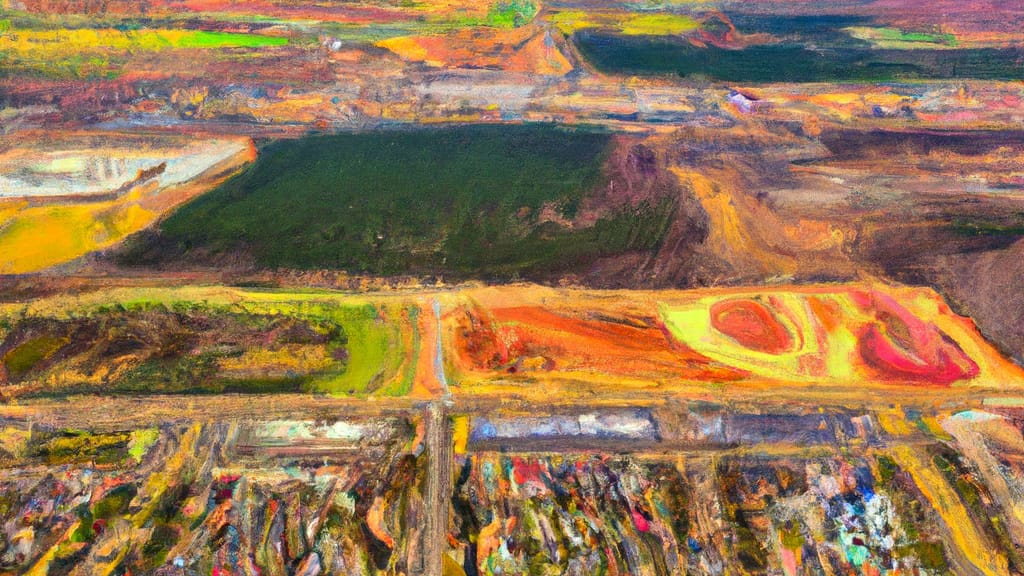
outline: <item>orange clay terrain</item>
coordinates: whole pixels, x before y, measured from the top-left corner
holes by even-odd
[[[813,393],[819,400],[854,405],[875,400],[886,403],[943,400],[956,403],[978,395],[1014,394],[1024,387],[1024,373],[983,339],[971,320],[957,315],[932,290],[863,282],[848,284],[648,291],[601,291],[521,285],[354,295],[343,293],[191,286],[107,288],[72,296],[56,296],[0,306],[0,380],[6,398],[30,401],[86,393],[121,395],[211,392],[293,394],[310,392],[341,398],[365,398],[400,404],[450,396],[470,402],[501,396],[523,396],[547,402],[638,401],[651,395],[722,400],[752,396],[767,401]]]
[[[867,387],[1018,389],[1024,382],[1024,374],[982,339],[972,321],[952,313],[942,299],[930,290],[877,284],[857,283],[813,286],[645,292],[592,292],[538,288],[491,288],[471,290],[444,315],[451,375],[462,394],[514,389],[530,395],[549,395],[553,385],[570,387],[580,394],[636,388],[668,389],[702,383],[709,386],[817,387],[849,392]]]
[[[381,41],[378,45],[391,51],[410,62],[421,62],[434,67],[467,67],[498,68],[511,72],[530,72],[545,75],[564,75],[572,70],[572,65],[565,54],[564,40],[550,32],[531,25],[509,30],[494,29],[476,30],[462,30],[448,35],[412,36],[397,37]]]

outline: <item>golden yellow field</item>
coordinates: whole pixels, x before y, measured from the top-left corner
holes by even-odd
[[[4,188],[0,188],[0,274],[17,274],[33,272],[71,261],[91,252],[109,247],[154,223],[161,215],[214,186],[255,158],[255,151],[247,138],[198,139],[193,144],[183,138],[163,137],[147,148],[126,150],[126,143],[115,134],[95,133],[72,133],[55,142],[40,137],[27,138],[0,154],[0,176],[4,177]],[[123,174],[100,179],[89,171],[105,167],[114,157],[123,162],[124,157],[137,158],[141,168],[134,174],[127,168]],[[35,169],[46,184],[32,188],[20,183],[19,174]],[[179,175],[174,173],[174,162],[185,163]],[[37,151],[44,160],[32,159]],[[98,181],[93,185],[86,183],[91,178]],[[140,142],[136,136],[127,142]]]

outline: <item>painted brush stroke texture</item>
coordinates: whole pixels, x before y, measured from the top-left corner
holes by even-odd
[[[1024,574],[1024,291],[1024,36],[1024,9],[1010,0],[626,0],[327,0],[0,0],[0,574],[347,575],[992,575]]]

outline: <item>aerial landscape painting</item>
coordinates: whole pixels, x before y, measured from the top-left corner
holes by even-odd
[[[1024,4],[1019,0],[0,0],[0,574],[224,576],[744,575],[825,576],[1024,575]]]

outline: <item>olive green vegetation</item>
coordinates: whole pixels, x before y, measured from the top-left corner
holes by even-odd
[[[690,520],[686,511],[690,509],[690,495],[687,489],[687,483],[675,467],[663,463],[648,465],[648,476],[656,481],[659,487],[658,497],[652,499],[659,514],[671,521],[670,525],[677,541],[681,543],[686,542],[690,535]]]
[[[43,28],[14,26],[9,19],[0,21],[0,77],[89,78],[115,78],[124,72],[124,66],[134,57],[141,53],[169,50],[253,50],[288,45],[289,38],[256,34],[171,28],[166,29],[120,25],[109,28]]]
[[[123,377],[105,391],[128,394],[188,394],[244,392],[251,393],[285,393],[301,391],[305,379],[301,377],[261,378],[234,379],[217,377],[218,359],[225,357],[217,351],[199,353],[193,356],[166,358],[151,358],[128,371]]]
[[[742,473],[736,469],[730,469],[724,466],[720,466],[719,473],[721,479],[719,496],[724,504],[723,511],[733,528],[733,547],[736,557],[745,569],[752,572],[761,572],[768,566],[768,552],[758,539],[751,526],[745,510],[737,504],[731,492],[731,487],[743,484]]]
[[[124,515],[128,510],[130,503],[137,493],[137,489],[132,484],[126,484],[114,488],[107,492],[101,499],[91,506],[83,505],[77,511],[79,525],[70,536],[70,543],[79,543],[93,541],[97,535],[95,528],[99,527],[99,522],[106,522],[115,517]]]
[[[965,218],[954,218],[951,224],[953,231],[962,236],[988,236],[1017,237],[1024,236],[1024,213],[1018,213],[1013,218],[1003,222],[984,221]]]
[[[897,516],[903,520],[901,526],[905,535],[896,545],[893,551],[894,556],[898,558],[916,558],[923,568],[940,573],[948,573],[948,566],[943,543],[933,534],[922,534],[918,527],[927,526],[934,521],[929,512],[929,506],[906,491],[899,477],[907,475],[891,457],[880,453],[876,458],[876,471],[877,487],[885,491],[892,501]]]
[[[536,5],[528,0],[500,0],[489,7],[487,15],[484,19],[467,18],[455,20],[462,26],[486,26],[502,28],[511,28],[521,26],[531,21],[537,13]]]
[[[441,273],[459,277],[509,278],[577,267],[603,255],[653,247],[659,243],[675,206],[670,202],[646,206],[601,220],[591,227],[576,229],[540,220],[539,213],[546,204],[568,219],[573,217],[585,193],[597,183],[612,140],[606,132],[541,125],[472,126],[323,136],[274,143],[262,150],[259,159],[240,175],[179,209],[165,220],[158,233],[135,236],[117,256],[124,265],[157,265],[174,260],[208,262],[211,255],[250,252],[258,265],[269,268],[334,269],[381,275]]]
[[[284,318],[296,318],[323,336],[329,349],[345,349],[348,339],[344,327],[325,317],[283,313],[279,310],[268,313],[255,307],[235,306],[219,306],[195,302],[175,302],[170,304],[142,301],[101,307],[92,317],[107,328],[106,334],[114,335],[137,323],[146,313],[151,317],[175,317],[177,321],[157,330],[170,331],[156,336],[167,341],[162,345],[167,352],[151,355],[105,386],[105,392],[127,394],[276,393],[300,392],[307,388],[310,381],[321,374],[240,378],[223,377],[218,374],[221,360],[242,354],[244,349],[224,343],[198,349],[194,340],[205,324],[219,322],[223,329],[269,331]],[[345,373],[349,361],[337,363],[326,372]],[[46,391],[46,395],[74,393],[74,386]],[[360,366],[365,356],[359,355],[355,362]]]
[[[253,303],[242,304],[247,310],[291,315],[310,321],[323,322],[339,328],[340,332],[332,339],[336,357],[341,358],[335,368],[301,379],[301,390],[336,395],[359,395],[378,394],[397,397],[408,392],[411,387],[411,376],[407,375],[396,385],[381,387],[395,379],[404,359],[414,352],[401,345],[403,329],[411,330],[414,343],[419,337],[414,320],[419,310],[414,307],[380,306],[371,304],[347,305],[325,302],[297,302],[266,305]],[[234,387],[233,391],[247,391],[248,381]],[[410,318],[408,325],[405,320]]]
[[[347,356],[344,371],[322,375],[307,383],[307,388],[315,392],[322,392],[337,395],[354,395],[375,392],[386,382],[395,376],[403,356],[401,344],[401,324],[393,319],[389,320],[383,315],[387,312],[375,306],[367,304],[363,306],[326,309],[319,312],[345,327],[345,348]],[[398,396],[407,392],[400,387],[381,391],[386,395]]]
[[[157,441],[160,435],[159,429],[155,428],[144,428],[135,430],[131,432],[128,446],[128,455],[137,462],[142,460],[146,453]]]
[[[39,363],[46,359],[59,350],[61,346],[67,343],[67,338],[51,335],[43,335],[25,342],[13,348],[3,355],[2,363],[10,377],[17,377],[27,372]]]
[[[418,308],[414,306],[306,300],[299,296],[292,302],[285,294],[280,301],[217,304],[187,301],[166,302],[141,300],[104,305],[90,310],[77,310],[70,319],[27,319],[14,323],[5,338],[17,340],[24,331],[45,332],[11,348],[3,357],[10,377],[16,374],[21,382],[43,381],[53,371],[90,373],[89,366],[131,343],[147,342],[161,351],[153,354],[146,348],[132,348],[140,359],[104,382],[64,380],[58,385],[30,389],[26,395],[52,397],[78,393],[145,394],[271,393],[312,392],[341,395],[369,395],[402,396],[412,389],[421,337],[417,329]],[[279,374],[263,377],[240,377],[221,374],[221,361],[244,353],[245,349],[236,343],[254,335],[282,333],[272,345],[305,342],[313,332],[332,360],[325,366],[310,373]],[[73,437],[54,441],[53,446],[41,448],[51,458],[73,457],[73,447],[89,448],[93,439]],[[159,436],[155,429],[135,432],[127,440],[127,454],[138,460]],[[204,344],[198,339],[200,331],[215,327],[220,337]],[[59,351],[60,362],[46,360]],[[60,332],[59,337],[46,332]]]
[[[404,311],[405,321],[412,327],[410,351],[407,356],[410,361],[406,362],[401,379],[396,379],[389,385],[381,390],[381,395],[397,397],[407,395],[412,389],[417,369],[417,360],[421,349],[421,335],[417,328],[417,321],[421,310],[415,306],[411,306]],[[387,343],[392,346],[397,346],[401,349],[407,348],[399,342],[392,342]],[[392,330],[392,338],[401,337],[401,331]],[[374,324],[379,326],[379,322]]]
[[[879,40],[906,43],[914,43],[943,44],[956,47],[957,43],[956,37],[951,34],[935,34],[920,32],[910,32],[902,30],[890,28],[864,28],[863,33],[869,33]]]
[[[94,462],[98,464],[114,464],[122,462],[127,456],[131,434],[127,432],[96,434],[74,430],[65,430],[59,432],[43,434],[33,440],[32,455],[43,459],[51,464],[63,464],[79,462]]]

